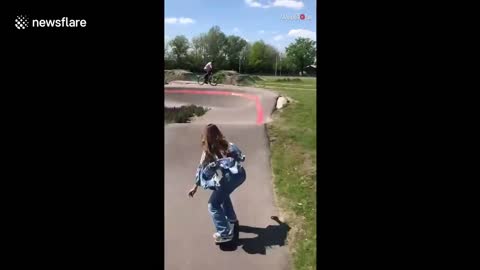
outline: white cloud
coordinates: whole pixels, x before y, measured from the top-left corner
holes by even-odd
[[[165,18],[165,23],[168,24],[192,24],[196,21],[190,18],[186,18],[182,17],[178,18],[174,17],[169,17],[171,18]]]
[[[282,35],[278,35],[273,38],[276,42],[277,41],[282,40],[284,37]]]
[[[245,0],[245,3],[250,7],[264,8],[277,7],[282,7],[296,9],[300,9],[304,7],[304,5],[303,1],[299,0],[275,0],[269,4],[263,4],[261,3],[257,0]]]
[[[258,33],[260,34],[264,34],[266,32],[263,30],[259,30]]]
[[[275,0],[272,5],[276,7],[283,7],[295,9],[301,9],[304,7],[304,3],[302,1],[288,0]]]
[[[309,38],[313,40],[316,40],[316,33],[312,31],[304,29],[293,29],[289,31],[288,36],[294,37],[298,37]]]
[[[190,18],[185,18],[181,17],[179,20],[180,24],[188,24],[196,22],[192,19]]]
[[[245,0],[245,2],[248,6],[253,7],[262,7],[262,4],[259,3],[254,0]]]
[[[239,33],[240,31],[241,30],[237,27],[236,26],[233,30],[234,33]]]
[[[173,24],[177,22],[177,18],[165,18],[165,23],[168,24]]]

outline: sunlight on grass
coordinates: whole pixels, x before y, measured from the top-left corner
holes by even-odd
[[[276,77],[266,77],[263,87],[273,90],[283,95],[291,98],[295,101],[283,109],[273,114],[274,121],[268,125],[269,135],[272,141],[271,145],[272,157],[272,168],[274,176],[275,189],[281,208],[285,211],[293,230],[293,235],[289,236],[290,246],[293,256],[295,269],[316,269],[316,156],[316,82],[314,78],[301,78],[301,81],[281,81],[275,82]],[[286,83],[294,85],[285,86]]]

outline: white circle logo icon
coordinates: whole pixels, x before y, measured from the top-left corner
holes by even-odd
[[[28,20],[26,16],[20,15],[21,16],[17,16],[17,18],[15,20],[15,25],[17,29],[26,29],[27,26],[28,28]]]

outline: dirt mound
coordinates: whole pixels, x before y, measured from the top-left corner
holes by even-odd
[[[186,70],[175,69],[173,70],[165,70],[164,72],[165,80],[168,82],[176,80],[196,81],[197,79],[196,75],[191,72]]]
[[[249,86],[254,85],[258,82],[263,80],[259,76],[255,75],[241,74],[233,70],[222,70],[215,73],[214,75],[217,79],[218,83],[225,84],[243,86]],[[177,69],[172,70],[164,70],[165,80],[165,85],[172,81],[178,80],[189,81],[197,81],[197,76],[193,73],[189,71],[185,70]]]
[[[241,74],[235,71],[226,70],[222,70],[215,74],[215,75],[218,79],[220,83],[225,84],[237,85],[242,86],[246,86],[253,85],[257,82],[262,80],[259,76],[253,75]]]
[[[233,70],[221,70],[223,71],[219,71],[221,72],[228,76],[232,76],[239,75],[239,73]]]

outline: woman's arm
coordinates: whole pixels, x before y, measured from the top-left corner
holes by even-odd
[[[201,157],[199,165],[197,169],[196,175],[195,178],[195,183],[193,187],[189,190],[188,195],[191,197],[193,197],[197,190],[198,186],[200,186],[200,176],[201,170],[203,166],[202,165],[205,159],[205,153],[203,150]]]
[[[197,168],[197,170],[195,180],[195,188],[199,186],[200,186],[200,176],[201,170],[203,166],[202,165],[205,159],[206,154],[203,150],[202,153],[200,160],[199,165]]]

